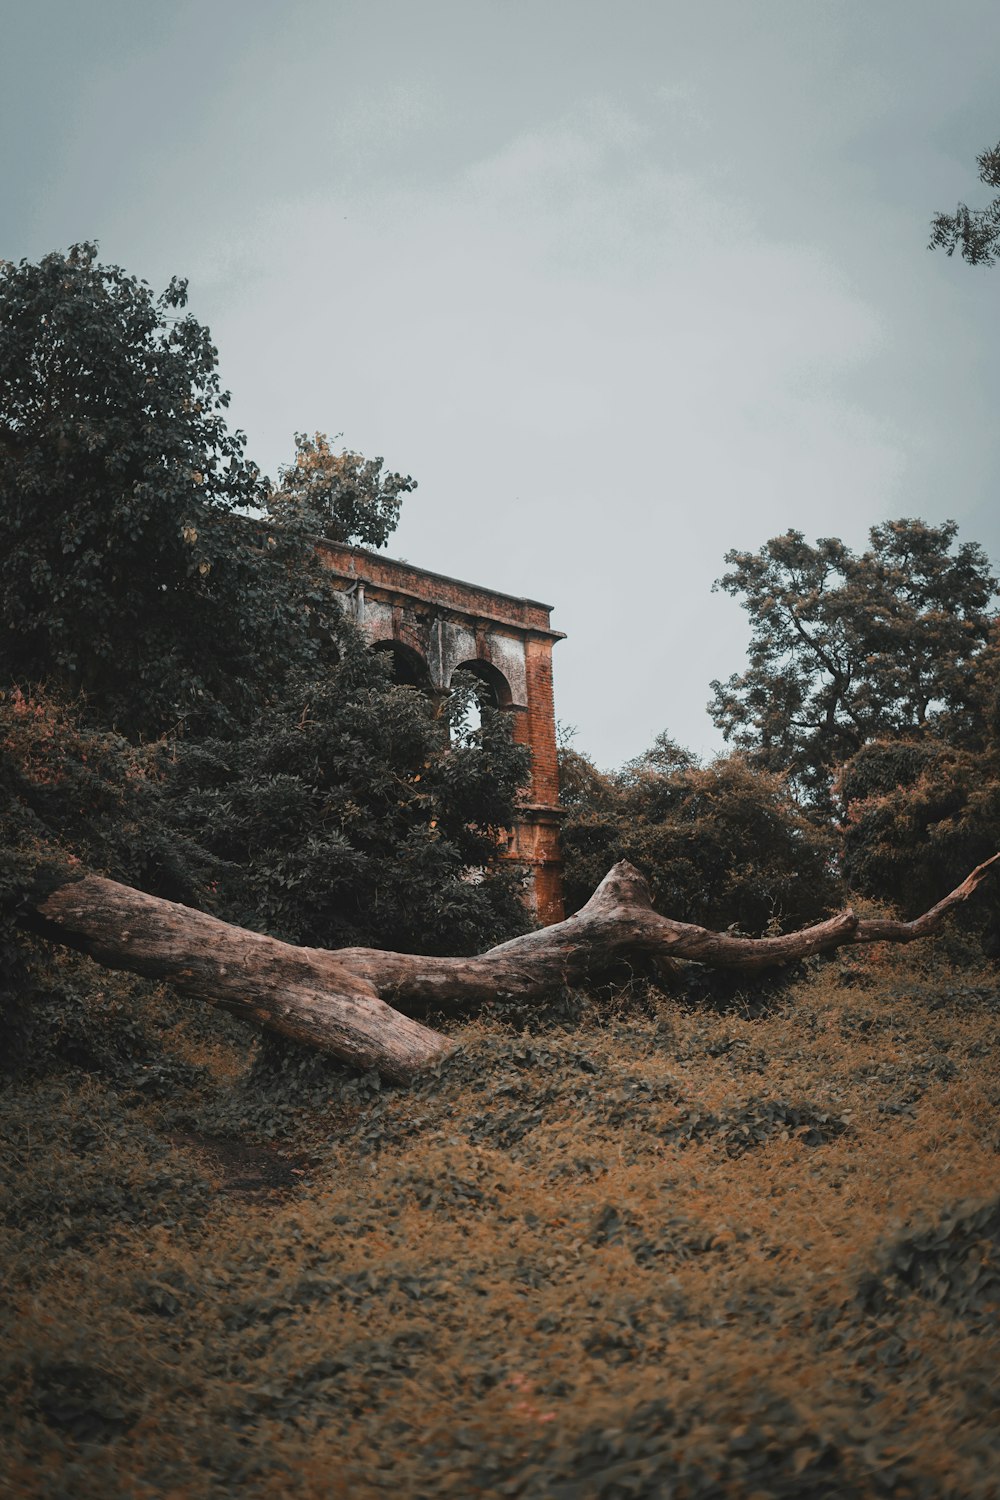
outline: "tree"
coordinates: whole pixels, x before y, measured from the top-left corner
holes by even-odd
[[[943,248],[950,257],[959,246],[962,258],[971,265],[993,266],[1000,251],[1000,193],[986,207],[978,210],[971,210],[963,203],[959,203],[953,216],[938,212],[932,222],[932,232],[929,248]],[[977,158],[980,180],[989,187],[1000,188],[1000,143]]]
[[[26,683],[43,680],[70,697],[81,692],[127,733],[156,734],[176,722],[222,724],[246,707],[262,668],[281,665],[299,622],[285,618],[291,605],[278,588],[283,564],[238,513],[263,501],[267,485],[244,455],[244,435],[229,429],[209,330],[185,313],[186,283],[175,278],[161,296],[119,267],[98,265],[96,245],[82,244],[34,263],[0,265],[0,669]]]
[[[818,808],[829,810],[831,782],[837,768],[872,740],[928,733],[955,725],[973,713],[973,669],[996,617],[990,606],[998,583],[981,548],[975,543],[956,544],[957,526],[952,520],[935,527],[911,518],[873,526],[868,550],[857,556],[838,538],[821,539],[813,547],[795,529],[768,542],[759,553],[729,552],[725,560],[733,566],[715,585],[742,599],[752,623],[748,668],[725,682],[713,681],[714,700],[710,707],[716,725],[760,767],[786,773]]]
[[[528,751],[513,742],[510,714],[484,712],[481,730],[462,733],[457,724],[465,706],[462,694],[453,694],[447,709],[454,722],[450,744],[432,700],[421,691],[392,682],[390,661],[353,636],[342,641],[343,659],[320,681],[296,678],[282,696],[269,703],[238,738],[181,743],[167,793],[180,833],[214,858],[212,907],[232,921],[259,927],[288,942],[327,947],[360,944],[435,952],[469,952],[522,931],[526,923],[520,868],[501,859],[501,832],[514,822],[516,798],[528,777]],[[475,882],[467,877],[472,868],[482,873]]]
[[[292,463],[280,469],[280,485],[270,498],[270,511],[279,519],[294,512],[321,537],[343,543],[357,542],[380,549],[398,524],[402,496],[418,487],[413,479],[393,472],[382,474],[383,458],[366,459],[345,449],[335,454],[326,435],[317,431],[312,438],[302,433],[296,434],[296,454]]]
[[[601,774],[578,752],[563,750],[560,772],[565,772],[562,799],[568,813],[562,831],[567,906],[572,910],[584,903],[611,863],[624,859],[644,870],[655,907],[680,919],[717,929],[734,928],[757,934],[816,919],[830,909],[843,893],[832,869],[832,847],[829,835],[802,815],[780,774],[752,768],[741,755],[721,756],[704,768],[686,751],[661,734],[651,750],[616,773]]]

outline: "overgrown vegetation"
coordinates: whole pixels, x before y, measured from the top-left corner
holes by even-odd
[[[385,539],[413,482],[300,435],[297,460],[276,492],[245,458],[245,435],[228,431],[211,335],[184,310],[186,287],[176,280],[159,299],[137,278],[97,262],[96,246],[85,244],[36,264],[0,265],[0,931],[15,1009],[24,987],[23,898],[36,881],[90,868],[289,940],[325,945],[349,942],[460,952],[476,950],[526,927],[515,870],[500,861],[500,831],[509,827],[528,763],[503,715],[487,713],[475,733],[462,728],[470,690],[459,686],[443,709],[394,682],[346,620],[314,547],[325,516],[343,538]]]
[[[388,1090],[287,1045],[271,1043],[248,1064],[248,1033],[142,982],[113,977],[70,955],[57,960],[65,998],[46,1012],[31,1075],[4,1089],[2,1237],[8,1292],[2,1367],[7,1492],[26,1496],[285,1495],[498,1495],[595,1500],[668,1493],[683,1497],[989,1497],[995,1493],[994,1399],[1000,1277],[996,1102],[998,993],[993,976],[876,948],[814,967],[754,1017],[738,993],[713,1008],[640,988],[615,1004],[568,996],[526,1033],[498,1010],[452,1026],[463,1051],[407,1091]]]

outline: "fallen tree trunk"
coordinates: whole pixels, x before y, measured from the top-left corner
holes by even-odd
[[[456,1009],[500,996],[530,998],[566,984],[581,984],[608,972],[615,964],[643,957],[659,962],[680,959],[750,973],[852,944],[876,941],[907,942],[934,934],[952,908],[970,897],[1000,854],[976,868],[959,887],[915,921],[861,920],[849,909],[815,926],[782,936],[756,939],[732,936],[668,919],[653,911],[646,881],[626,861],[614,866],[585,907],[567,920],[502,944],[476,957],[435,958],[357,948],[330,951],[292,946],[93,874],[60,886],[35,906],[33,926],[48,937],[84,951],[106,965],[169,981],[175,988],[399,1083],[454,1049],[451,1041],[401,1011],[416,1009]]]

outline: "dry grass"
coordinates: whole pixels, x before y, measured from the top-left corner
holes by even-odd
[[[149,1026],[164,1003],[163,1052],[203,1071],[153,1091],[73,1067],[8,1092],[4,1105],[8,1139],[5,1493],[18,1496],[519,1496],[531,1500],[639,1497],[997,1497],[996,1426],[1000,1211],[996,979],[877,951],[818,968],[760,1017],[693,1009],[665,996],[630,1006],[582,1005],[575,1021],[516,1034],[497,1016],[462,1025],[463,1053],[409,1092],[382,1092],[286,1053],[283,1071],[237,1078],[246,1043],[154,992],[131,996]],[[310,1163],[298,1189],[241,1191],[196,1143],[199,1135],[252,1130]]]

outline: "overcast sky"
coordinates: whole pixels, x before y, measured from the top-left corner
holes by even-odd
[[[557,713],[601,766],[638,755],[661,729],[702,754],[721,745],[706,710],[710,680],[741,669],[747,634],[741,609],[711,588],[729,548],[753,549],[790,527],[863,545],[869,525],[896,516],[950,517],[1000,559],[999,273],[926,251],[932,212],[986,201],[974,157],[1000,138],[1000,5],[991,0],[293,0],[34,0],[6,10],[0,61],[0,257],[32,259],[83,238],[160,290],[174,273],[190,278],[190,309],[211,327],[249,453],[271,475],[293,455],[295,431],[321,430],[419,480],[388,551],[415,564],[555,605]]]

